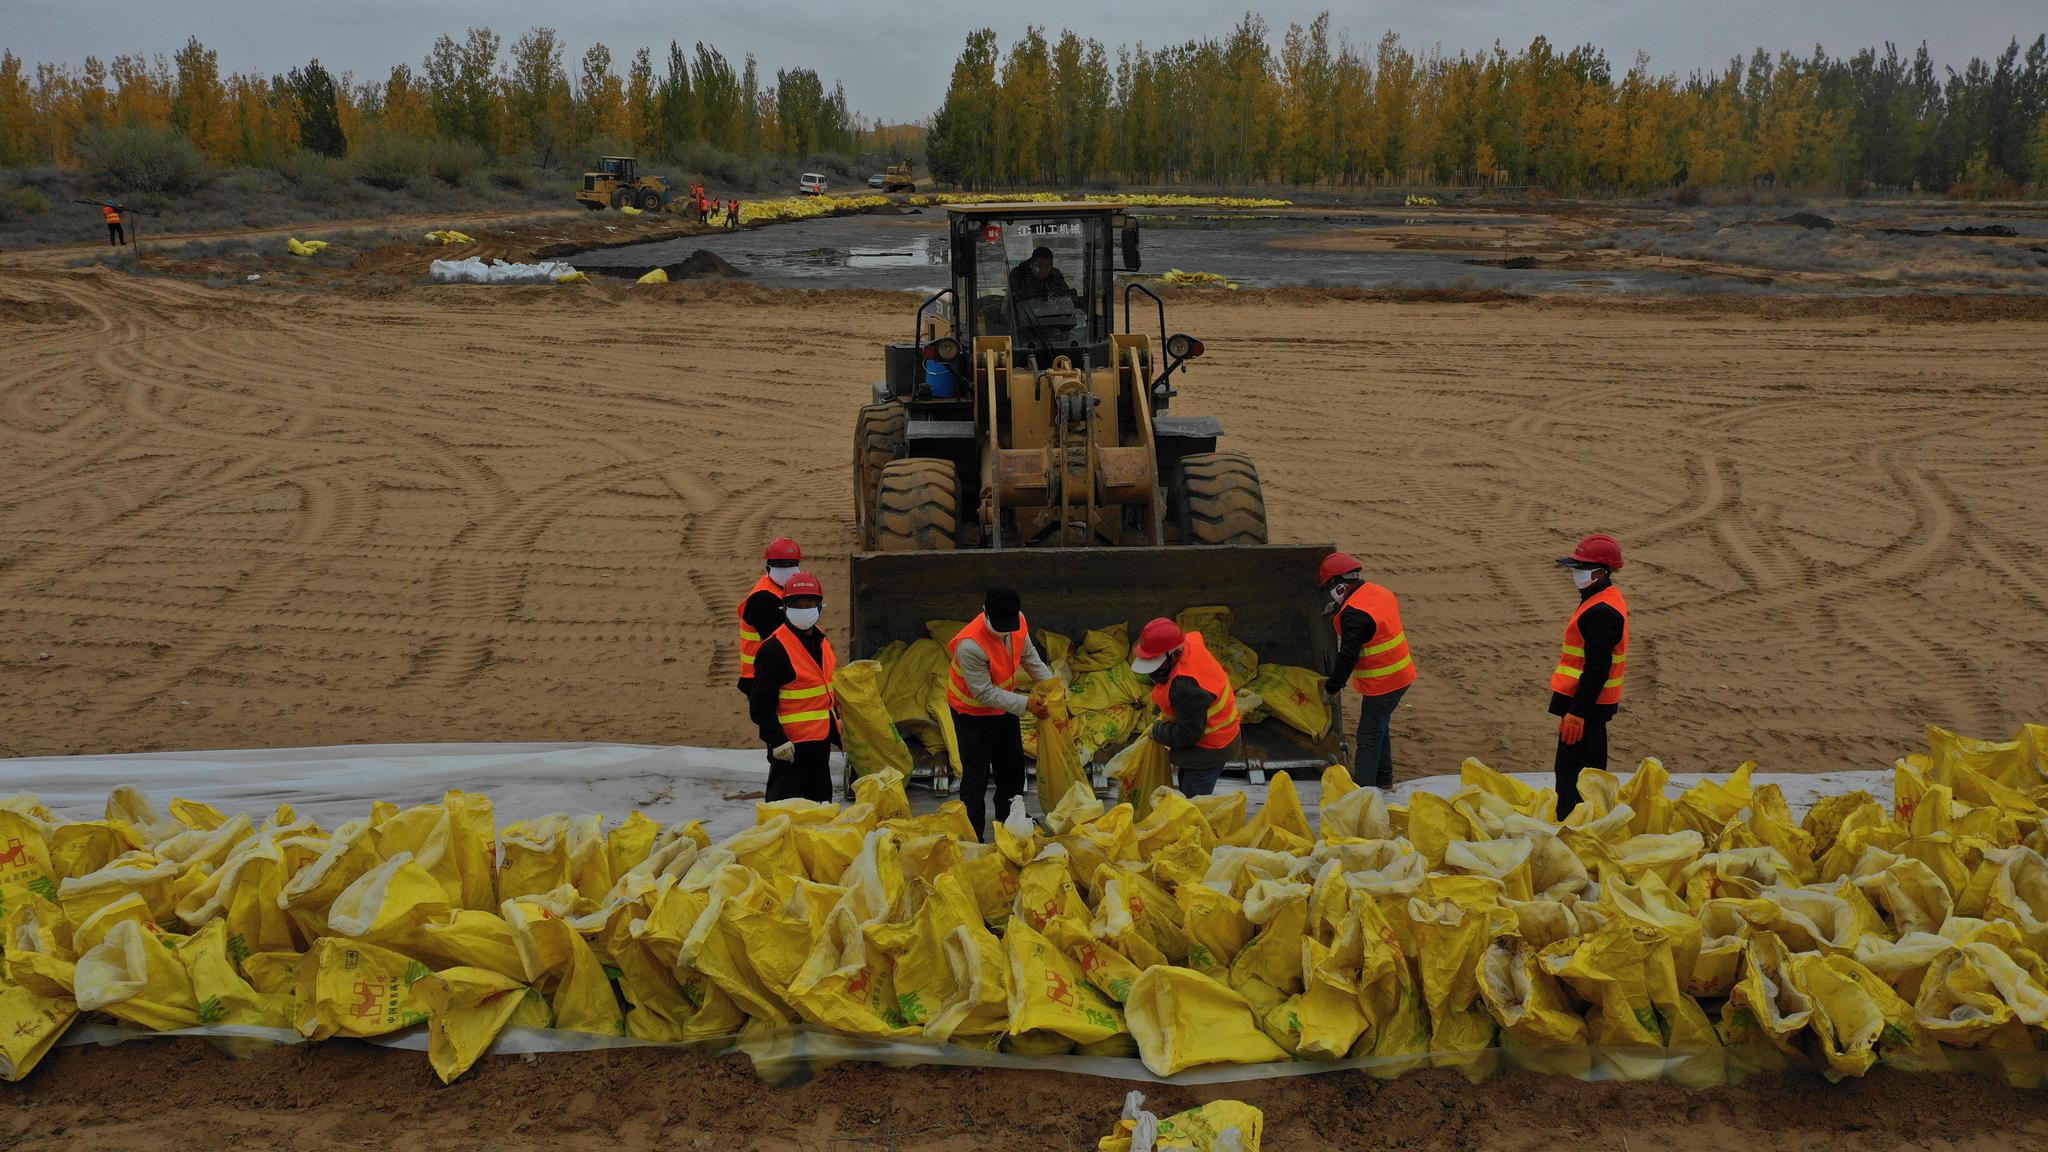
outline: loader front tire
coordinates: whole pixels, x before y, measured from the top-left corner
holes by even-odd
[[[854,476],[856,527],[861,549],[872,551],[876,548],[877,504],[882,468],[902,456],[907,436],[907,409],[901,403],[868,404],[860,409],[856,424],[853,469]]]
[[[651,188],[640,190],[638,197],[638,206],[643,212],[659,212],[663,206],[662,197],[659,191]]]
[[[951,461],[920,458],[891,461],[881,468],[876,520],[876,543],[879,551],[953,551],[958,524],[958,485],[955,467]]]
[[[1264,545],[1268,540],[1265,508],[1259,474],[1249,458],[1235,453],[1205,453],[1184,457],[1173,476],[1172,505],[1176,512],[1182,544],[1200,546]]]

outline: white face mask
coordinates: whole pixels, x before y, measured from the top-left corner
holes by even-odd
[[[770,565],[767,570],[767,575],[778,586],[784,585],[800,569],[795,565]]]
[[[1590,569],[1572,569],[1572,578],[1575,588],[1582,591],[1592,585],[1599,576],[1599,571]]]
[[[785,610],[786,617],[791,626],[800,630],[811,628],[818,622],[822,610],[818,608],[790,608]]]

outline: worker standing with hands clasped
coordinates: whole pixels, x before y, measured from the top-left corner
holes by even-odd
[[[993,773],[997,814],[1007,813],[1011,799],[1023,793],[1025,772],[1020,718],[1028,712],[1043,716],[1043,709],[1027,694],[1031,683],[1051,679],[1053,674],[1032,643],[1018,593],[1008,588],[991,588],[984,594],[984,610],[951,641],[947,699],[955,727],[962,768],[961,796],[978,839],[983,836],[986,823],[986,790]]]
[[[1389,789],[1395,783],[1390,734],[1391,715],[1418,674],[1404,632],[1397,599],[1390,590],[1365,580],[1360,562],[1346,553],[1332,553],[1319,567],[1319,582],[1329,598],[1333,624],[1339,641],[1335,667],[1325,683],[1325,693],[1331,697],[1336,723],[1341,724],[1341,693],[1347,680],[1361,695],[1360,716],[1352,768],[1359,783]]]
[[[784,622],[763,643],[758,652],[750,695],[750,713],[769,752],[770,768],[764,799],[770,802],[794,797],[829,803],[832,798],[830,747],[840,741],[831,679],[837,669],[836,653],[818,625],[823,605],[823,588],[818,578],[799,570],[783,584]]]
[[[1581,601],[1565,628],[1560,659],[1551,676],[1550,714],[1561,717],[1555,764],[1558,818],[1563,821],[1580,802],[1579,773],[1586,768],[1606,769],[1608,760],[1607,723],[1616,713],[1623,694],[1629,638],[1628,605],[1611,578],[1624,564],[1619,544],[1611,535],[1597,534],[1584,537],[1572,554],[1556,561],[1570,570]]]
[[[738,607],[740,668],[738,686],[742,695],[750,695],[758,652],[767,637],[783,624],[783,589],[786,582],[797,571],[802,558],[799,546],[790,538],[778,537],[767,545],[764,555],[764,571]]]
[[[1228,676],[1199,633],[1186,633],[1171,619],[1157,618],[1144,626],[1133,649],[1132,670],[1153,681],[1152,698],[1163,718],[1151,727],[1151,739],[1166,748],[1176,772],[1178,789],[1186,796],[1211,795],[1226,763],[1243,758],[1239,716]]]

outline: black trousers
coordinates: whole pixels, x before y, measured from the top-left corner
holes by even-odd
[[[1581,800],[1578,784],[1579,772],[1586,768],[1606,769],[1608,764],[1608,746],[1607,717],[1585,717],[1583,736],[1577,744],[1567,745],[1559,738],[1554,768],[1556,777],[1557,813],[1560,822],[1568,817]]]
[[[110,246],[118,246],[126,243],[124,227],[121,223],[108,223]]]
[[[1011,799],[1024,793],[1025,762],[1019,717],[1007,714],[990,717],[966,715],[954,710],[952,716],[958,741],[962,767],[960,799],[964,804],[978,838],[984,838],[987,819],[986,792],[992,774],[995,786],[995,808],[998,820],[1007,816]]]
[[[765,790],[765,799],[771,802],[785,799],[800,798],[829,803],[833,798],[830,764],[831,741],[827,740],[794,743],[794,763],[774,760],[770,748],[768,781]]]
[[[1394,769],[1391,748],[1390,720],[1407,689],[1403,688],[1390,693],[1360,697],[1360,713],[1352,767],[1356,783],[1386,789],[1394,785]]]

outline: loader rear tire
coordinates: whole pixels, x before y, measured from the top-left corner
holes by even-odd
[[[958,485],[955,467],[951,461],[920,458],[888,462],[881,470],[875,532],[879,551],[953,551],[958,524]]]
[[[1261,483],[1256,468],[1248,457],[1231,453],[1206,453],[1184,457],[1174,475],[1173,505],[1177,513],[1182,544],[1200,546],[1264,545],[1269,541]]]
[[[876,549],[877,502],[883,468],[902,456],[907,437],[907,409],[901,403],[868,404],[861,408],[856,423],[853,467],[855,494],[856,529],[863,550]]]

